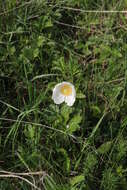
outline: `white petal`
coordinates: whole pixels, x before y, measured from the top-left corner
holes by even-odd
[[[60,92],[60,88],[61,84],[57,84],[53,90],[52,99],[53,99],[55,104],[60,104],[64,102],[64,97]]]
[[[72,95],[70,96],[66,96],[65,101],[66,102],[68,106],[72,106],[74,103],[76,99],[76,92],[74,87],[71,83],[67,83],[72,87]]]
[[[54,95],[54,99],[53,99],[55,104],[60,104],[64,102],[64,96],[60,95],[55,97]]]
[[[65,102],[66,102],[68,106],[72,106],[74,104],[75,100],[75,96],[71,95],[72,96],[66,96],[65,98]]]
[[[76,99],[76,94],[75,87],[72,85],[71,84],[72,90],[72,97],[73,95]]]

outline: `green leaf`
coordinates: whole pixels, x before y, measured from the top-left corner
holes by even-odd
[[[24,133],[27,138],[33,139],[35,135],[35,129],[32,125],[28,125],[28,126],[29,127],[24,129]]]
[[[39,49],[37,47],[33,52],[33,56],[34,58],[38,57],[39,53]]]
[[[69,119],[69,116],[72,112],[72,108],[68,106],[65,104],[64,104],[61,109],[61,114],[63,118],[64,122],[65,126],[66,125]]]
[[[84,175],[86,176],[91,172],[93,172],[95,167],[98,163],[98,161],[96,155],[92,153],[88,153],[87,157],[84,163]]]
[[[85,94],[81,93],[77,93],[76,98],[82,99],[86,98]]]
[[[70,180],[70,184],[73,186],[77,184],[82,182],[82,180],[83,182],[85,178],[84,175],[79,175],[74,177]]]
[[[97,149],[98,153],[102,154],[106,154],[111,148],[112,145],[112,141],[109,141],[104,143]]]
[[[101,111],[99,107],[97,106],[91,106],[91,109],[93,113],[93,117],[94,115],[95,117],[101,114]]]
[[[9,51],[10,55],[14,55],[14,54],[16,50],[14,46],[10,48]]]
[[[26,47],[21,51],[23,52],[23,56],[27,58],[27,59],[31,59],[33,56],[33,49],[30,47]]]
[[[121,165],[117,167],[116,170],[117,174],[121,177],[122,177],[124,171],[122,165]]]
[[[64,148],[61,148],[56,151],[60,153],[61,153],[64,159],[65,159],[64,166],[65,169],[67,173],[70,172],[70,159],[67,152]]]
[[[79,129],[80,126],[79,125],[82,119],[81,115],[79,114],[78,114],[74,116],[70,121],[68,125],[69,127],[68,128],[68,132],[71,133],[75,132],[78,128]]]
[[[45,38],[43,36],[39,36],[37,42],[37,46],[40,47],[42,46],[45,41]]]
[[[44,21],[44,27],[46,28],[54,26],[53,25],[51,18],[47,17],[49,16],[44,16],[43,23]]]

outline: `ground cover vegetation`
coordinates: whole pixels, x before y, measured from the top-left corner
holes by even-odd
[[[127,184],[127,102],[127,14],[124,12],[103,12],[103,10],[111,10],[116,11],[127,10],[127,0],[71,0],[67,1],[55,0],[48,1],[44,0],[8,0],[4,1],[0,0],[0,5],[0,190],[28,190],[32,189],[57,190],[127,190]],[[55,85],[63,81],[72,82],[76,89],[76,100],[73,106],[69,107],[64,103],[60,105],[55,105],[52,99],[52,91]],[[85,10],[97,10],[101,12],[86,12]]]

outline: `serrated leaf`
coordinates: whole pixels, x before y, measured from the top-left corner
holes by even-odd
[[[71,133],[75,132],[78,128],[79,130],[79,125],[82,119],[81,115],[79,114],[78,114],[74,116],[70,121],[68,125],[68,132]]]
[[[64,124],[66,124],[69,119],[70,112],[71,114],[72,112],[72,108],[66,105],[63,105],[61,109],[61,114],[64,120]]]
[[[83,182],[85,178],[84,175],[79,175],[74,177],[70,180],[70,184],[73,186],[77,184],[82,182],[82,180]]]
[[[67,152],[64,148],[61,148],[56,151],[60,153],[63,155],[63,156],[65,160],[64,164],[66,166],[64,167],[67,173],[70,172],[70,159]]]

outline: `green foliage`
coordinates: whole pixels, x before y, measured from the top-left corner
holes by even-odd
[[[62,154],[63,157],[65,161],[64,162],[64,169],[66,173],[69,173],[70,171],[70,159],[65,149],[61,148],[56,151],[61,154]]]
[[[91,153],[89,153],[86,158],[85,162],[84,163],[84,173],[86,177],[91,176],[91,173],[93,173],[95,167],[98,163],[96,155],[95,155]]]
[[[70,183],[73,187],[74,186],[79,183],[80,183],[85,180],[84,177],[84,175],[78,175],[80,176],[76,176],[71,179]]]
[[[116,156],[118,162],[119,161],[122,159],[125,159],[127,150],[126,151],[127,144],[127,140],[125,139],[121,136],[121,137],[118,142],[116,147],[117,153],[117,158]]]
[[[80,125],[79,125],[81,122],[82,118],[80,114],[75,115],[69,122],[68,125],[68,132],[71,133],[75,132],[77,129],[80,129]]]
[[[126,190],[127,184],[127,163],[126,159],[127,149],[127,75],[127,46],[126,23],[127,17],[126,13],[108,12],[102,12],[104,10],[127,10],[127,0],[107,0],[103,1],[97,0],[78,0],[61,1],[57,0],[53,1],[40,0],[24,1],[8,0],[0,2],[0,189],[5,190],[21,189],[26,190],[32,189],[61,190]],[[73,83],[76,89],[76,100],[73,106],[69,108],[64,102],[60,105],[55,105],[52,99],[52,91],[55,85],[63,81],[68,81]],[[15,173],[26,180],[13,176],[3,176],[11,174],[7,172]],[[101,12],[86,12],[86,10],[97,10]],[[37,170],[41,173],[36,174]]]
[[[119,180],[117,176],[115,174],[111,169],[111,168],[107,169],[106,169],[103,174],[102,185],[102,189],[107,190],[113,190],[117,189]]]
[[[100,154],[104,154],[108,153],[111,148],[111,147],[113,143],[110,141],[103,143],[97,150]]]

